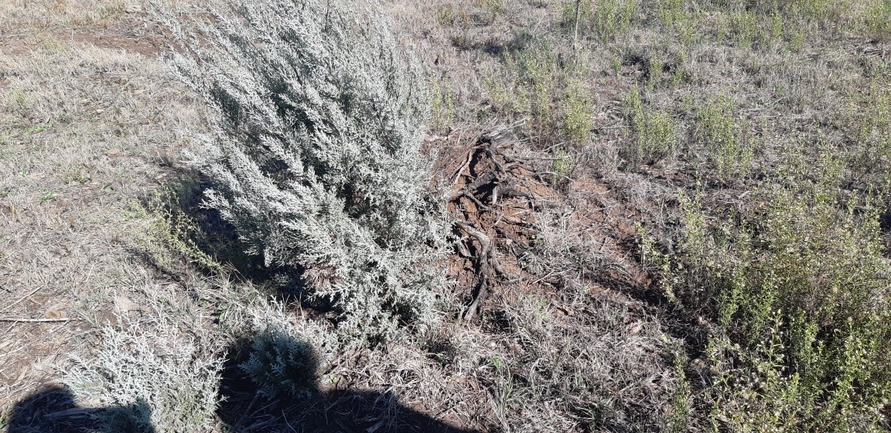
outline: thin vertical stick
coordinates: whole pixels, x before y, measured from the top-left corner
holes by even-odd
[[[574,51],[578,51],[578,32],[580,13],[580,8],[581,0],[576,0],[575,16],[574,29],[574,38],[573,47]]]

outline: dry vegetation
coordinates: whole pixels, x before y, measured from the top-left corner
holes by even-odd
[[[162,54],[185,47],[162,22],[209,15],[185,2],[162,6],[163,19],[140,1],[6,1],[0,7],[0,367],[0,428],[12,433],[70,431],[208,432],[291,431],[668,431],[891,431],[891,195],[891,5],[886,1],[480,0],[382,1],[399,47],[412,52],[424,70],[430,114],[422,150],[435,157],[430,185],[453,226],[448,256],[438,262],[450,282],[431,291],[435,318],[374,333],[348,320],[341,306],[312,295],[298,266],[275,266],[249,254],[221,213],[205,206],[205,191],[220,185],[187,161],[213,133],[213,113],[197,86],[183,84]]]

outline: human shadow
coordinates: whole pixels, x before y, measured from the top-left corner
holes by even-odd
[[[151,423],[151,410],[145,402],[139,401],[132,405],[98,408],[80,407],[75,403],[73,394],[66,388],[59,386],[53,386],[33,394],[17,403],[11,412],[7,433],[84,433],[88,432],[115,433],[156,433]]]
[[[394,395],[386,392],[361,391],[342,389],[324,391],[318,386],[319,376],[314,349],[305,343],[291,339],[292,347],[309,350],[304,356],[278,356],[297,362],[280,370],[288,372],[284,376],[272,378],[275,382],[265,386],[252,379],[244,366],[247,361],[258,358],[256,351],[257,345],[244,340],[231,346],[223,372],[220,390],[221,404],[217,412],[219,419],[225,423],[231,432],[315,432],[346,433],[371,432],[412,433],[416,432],[435,433],[469,433],[473,431],[458,428],[401,404]],[[282,385],[277,393],[268,387]]]
[[[318,366],[315,362],[301,369],[290,368],[291,379],[304,383],[296,395],[285,392],[274,395],[256,384],[241,366],[258,350],[252,344],[256,337],[233,344],[228,351],[220,385],[220,404],[216,414],[228,432],[399,432],[461,433],[469,431],[454,427],[399,403],[394,395],[380,392],[344,390],[324,391],[318,387]],[[177,232],[187,243],[217,263],[223,263],[234,273],[233,277],[246,279],[258,286],[267,288],[275,297],[288,303],[295,302],[318,313],[333,311],[330,301],[308,295],[300,267],[267,267],[260,257],[246,253],[234,226],[224,219],[219,211],[206,207],[204,192],[213,185],[204,175],[185,169],[174,174],[168,193],[160,197],[145,197],[142,204],[167,219],[170,226],[184,228]],[[194,271],[215,274],[216,270],[198,267],[185,270],[165,262],[159,262],[149,251],[133,251],[159,272],[175,280]],[[195,260],[186,256],[182,266],[196,267]],[[291,341],[290,346],[309,347],[305,342]]]

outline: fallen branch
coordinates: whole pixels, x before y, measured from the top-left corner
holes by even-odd
[[[43,286],[39,286],[36,288],[28,294],[18,299],[18,300],[7,306],[6,307],[7,310],[11,310],[11,308],[39,291]]]
[[[479,283],[473,295],[473,299],[464,312],[461,317],[464,320],[469,320],[474,317],[479,307],[480,302],[484,300],[488,294],[488,289],[492,275],[491,274],[490,265],[493,260],[491,253],[491,242],[488,236],[465,222],[458,220],[455,224],[469,235],[477,239],[480,244],[480,249],[477,253],[477,273],[479,277]]]
[[[70,318],[50,318],[40,319],[18,318],[0,318],[0,322],[33,323],[39,323],[62,322],[67,322],[73,320],[77,320]]]

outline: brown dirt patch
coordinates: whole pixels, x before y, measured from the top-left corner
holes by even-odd
[[[68,46],[75,45],[91,45],[101,49],[119,50],[140,54],[147,57],[152,57],[164,50],[166,42],[164,35],[159,27],[147,20],[144,13],[129,13],[103,27],[92,26],[88,27],[52,28],[32,30],[28,29],[14,33],[0,36],[0,43],[3,47],[3,52],[8,55],[22,55],[38,49],[64,49]]]
[[[449,191],[448,211],[457,218],[453,233],[457,240],[456,250],[449,258],[448,278],[457,283],[457,290],[466,305],[460,316],[469,319],[486,311],[497,310],[502,303],[516,304],[530,296],[550,302],[565,314],[572,314],[568,309],[560,309],[564,281],[558,273],[532,269],[526,263],[544,241],[540,232],[546,222],[539,221],[542,209],[559,209],[564,213],[569,235],[586,240],[584,244],[604,257],[602,269],[596,277],[588,276],[584,282],[592,295],[624,303],[635,302],[625,294],[628,284],[639,290],[647,290],[654,281],[638,260],[635,221],[639,221],[640,213],[624,205],[620,197],[605,184],[588,176],[555,184],[534,167],[534,162],[511,156],[508,150],[521,145],[510,131],[503,127],[480,131],[456,131],[446,137],[428,137],[427,146],[439,149],[434,169],[438,184]]]

